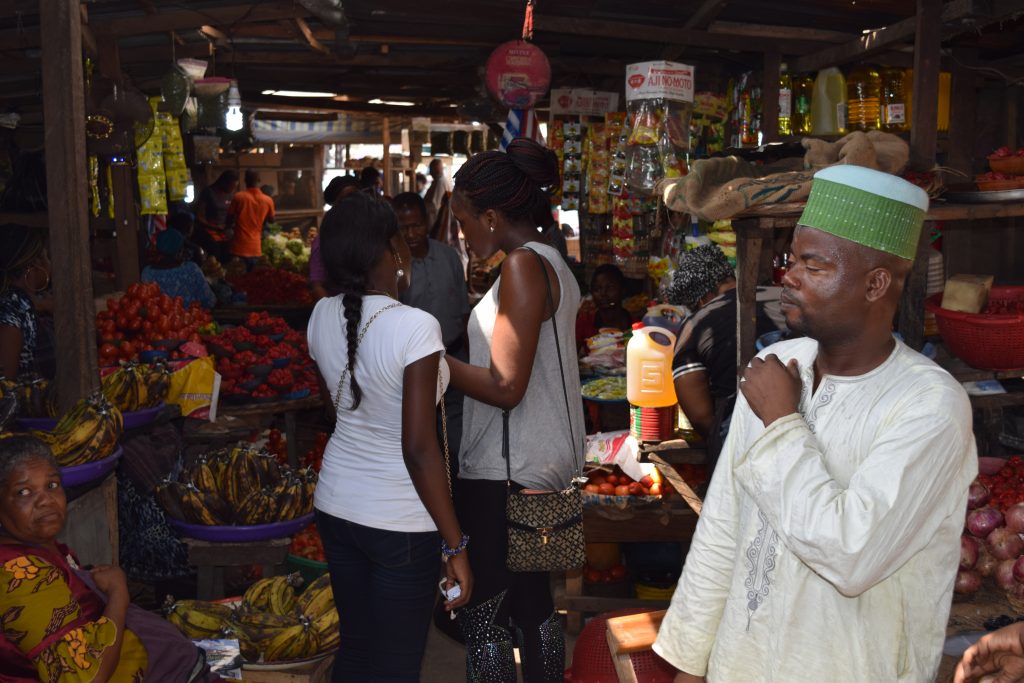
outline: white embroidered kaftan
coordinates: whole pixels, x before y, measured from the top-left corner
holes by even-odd
[[[890,357],[875,370],[857,377],[823,376],[812,396],[817,341],[800,339],[774,345],[760,354],[799,360],[802,378],[800,413],[781,418],[765,429],[740,393],[725,446],[712,481],[679,584],[653,649],[679,669],[717,683],[821,681],[859,683],[932,682],[938,667],[959,559],[959,538],[965,518],[967,490],[977,471],[971,411],[965,391],[947,372],[898,341]]]

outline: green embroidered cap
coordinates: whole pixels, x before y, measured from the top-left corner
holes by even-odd
[[[855,165],[838,165],[823,169],[814,175],[807,203],[798,223],[910,260],[914,260],[919,237],[929,200],[927,194],[920,188],[894,175]]]

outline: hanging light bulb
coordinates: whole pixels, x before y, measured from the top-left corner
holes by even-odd
[[[225,118],[226,128],[231,131],[237,131],[242,129],[244,125],[244,117],[241,110],[241,99],[237,81],[232,80],[230,86],[228,97],[228,106]]]

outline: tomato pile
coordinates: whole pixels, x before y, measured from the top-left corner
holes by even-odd
[[[617,564],[605,570],[599,570],[588,564],[584,566],[583,575],[584,581],[591,584],[604,583],[612,583],[622,581],[628,578],[628,572],[625,566],[621,564]]]
[[[1024,147],[1019,147],[1015,152],[1007,146],[1002,146],[991,153],[987,158],[1005,158],[1013,156],[1024,157]]]
[[[136,283],[129,286],[123,297],[107,299],[106,310],[96,313],[96,325],[99,348],[99,358],[101,365],[114,365],[120,360],[136,359],[141,351],[159,349],[168,350],[171,359],[186,357],[177,347],[183,341],[200,342],[199,329],[212,323],[211,315],[197,303],[185,308],[181,297],[172,298],[161,292],[156,283]]]
[[[315,524],[308,527],[294,536],[289,551],[291,554],[311,560],[325,562],[325,557],[321,538],[318,532]]]
[[[280,464],[287,465],[288,461],[287,442],[285,437],[281,430],[274,428],[269,431],[267,441],[265,448],[274,455]]]
[[[257,268],[247,273],[228,277],[228,282],[234,290],[244,292],[246,296],[246,304],[251,305],[312,305],[314,301],[306,277],[275,268]]]
[[[320,431],[316,435],[314,444],[300,457],[300,463],[302,467],[310,467],[319,473],[327,444],[330,438],[330,434],[326,432]]]
[[[627,496],[660,496],[662,492],[662,487],[657,469],[637,482],[625,474],[617,466],[609,473],[602,469],[594,469],[587,473],[588,482],[584,487],[584,493],[604,495]]]
[[[991,495],[987,505],[996,508],[1003,512],[1017,503],[1024,501],[1024,459],[1020,456],[1013,456],[1008,458],[1005,465],[994,475],[978,474],[977,481],[986,487]]]
[[[319,390],[314,365],[309,356],[305,336],[290,329],[282,318],[270,316],[265,312],[249,315],[245,325],[222,330],[220,334],[207,336],[203,339],[217,358],[216,369],[222,377],[221,393],[230,400],[241,402],[251,399],[263,399],[267,400],[303,398]]]

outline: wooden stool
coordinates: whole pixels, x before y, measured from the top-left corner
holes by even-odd
[[[653,646],[666,610],[657,611],[611,618],[607,620],[607,629],[606,634],[610,652],[620,683],[638,683],[630,654],[649,650]]]
[[[197,567],[197,598],[201,600],[212,600],[224,598],[224,568],[248,565],[262,565],[264,576],[273,576],[276,566],[284,562],[291,542],[291,537],[240,543],[216,543],[187,538],[182,539],[188,549],[188,563]]]

